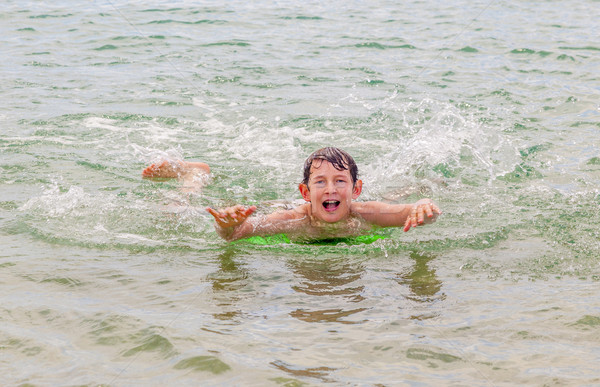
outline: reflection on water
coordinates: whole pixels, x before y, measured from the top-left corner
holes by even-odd
[[[291,365],[281,361],[275,361],[270,363],[277,368],[288,373],[293,376],[298,377],[308,377],[315,378],[321,380],[325,382],[331,382],[331,379],[327,378],[327,374],[335,370],[334,368],[324,367],[302,368],[295,367]],[[298,380],[282,380],[285,384],[283,385],[302,385],[305,383],[299,384]]]
[[[206,278],[211,282],[214,296],[214,305],[221,308],[222,312],[213,314],[216,319],[229,321],[232,323],[238,323],[238,320],[241,315],[241,311],[235,307],[236,303],[240,300],[240,290],[248,285],[248,273],[241,264],[237,263],[234,259],[236,255],[236,249],[228,248],[218,256],[218,260],[219,270]]]
[[[353,2],[349,8],[334,2],[191,2],[143,1],[48,2],[4,0],[0,28],[6,53],[2,62],[0,153],[0,311],[1,385],[258,385],[392,385],[599,385],[600,313],[598,295],[600,244],[600,110],[598,104],[600,45],[584,31],[598,30],[592,0],[570,1],[568,7],[556,7],[557,2],[453,2],[432,8],[429,2]],[[422,196],[434,197],[446,214],[437,224],[405,234],[398,231],[368,247],[229,247],[216,236],[205,207],[299,198],[296,187],[306,155],[326,144],[341,146],[354,156],[366,186],[361,199],[407,203]],[[175,182],[152,183],[139,179],[141,169],[158,158],[205,161],[213,167],[212,183],[187,202]]]
[[[342,320],[344,318],[363,311],[367,308],[357,308],[349,310],[346,310],[339,308],[334,309],[329,309],[310,311],[302,309],[298,309],[290,313],[291,316],[307,322],[336,322],[344,324],[355,324],[360,322],[358,321],[354,321]]]
[[[445,299],[445,294],[441,292],[442,283],[435,274],[435,270],[430,268],[429,263],[437,256],[429,254],[426,255],[415,252],[411,252],[410,257],[415,262],[412,268],[398,274],[396,280],[400,285],[409,287],[410,294],[404,296],[408,300],[423,304],[430,304],[437,301]],[[427,313],[411,316],[414,319],[421,320],[436,317],[436,314],[432,314],[430,310],[426,312]]]
[[[364,301],[364,285],[358,284],[364,272],[363,266],[358,263],[346,263],[335,260],[323,260],[319,261],[308,260],[300,262],[295,262],[292,271],[302,277],[299,284],[292,287],[295,291],[314,296],[325,296],[335,298],[341,297],[345,302],[358,303]],[[354,324],[358,322],[343,319],[354,314],[364,311],[366,308],[353,308],[349,309],[339,308],[331,308],[315,310],[309,310],[305,308],[296,310],[290,313],[291,316],[307,322],[336,322],[346,324]]]
[[[361,264],[343,263],[334,260],[314,261],[310,261],[299,262],[294,265],[293,271],[297,274],[301,275],[303,279],[300,284],[293,287],[294,290],[311,295],[324,296],[322,295],[341,296],[351,302],[359,302],[364,299],[361,293],[364,289],[363,285],[351,286],[347,286],[359,280],[362,276],[363,268]]]
[[[365,288],[367,284],[365,277],[365,268],[361,262],[354,261],[348,262],[335,259],[324,259],[322,260],[305,260],[295,262],[292,266],[293,272],[300,276],[297,284],[291,287],[297,292],[312,296],[323,296],[328,298],[326,302],[319,302],[320,309],[312,309],[306,306],[297,309],[290,313],[292,317],[308,322],[333,322],[345,324],[357,324],[367,320],[348,320],[350,316],[368,310]],[[435,302],[445,300],[445,294],[441,292],[442,283],[436,275],[435,270],[428,265],[437,256],[410,252],[410,259],[415,262],[411,267],[397,274],[393,280],[410,292],[403,296],[413,305],[415,310],[423,308],[423,313],[414,314],[411,318],[420,320],[435,317],[428,306]],[[333,305],[333,307],[321,308]]]

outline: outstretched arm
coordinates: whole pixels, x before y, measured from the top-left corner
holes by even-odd
[[[251,216],[256,210],[255,206],[246,207],[239,205],[219,210],[209,208],[205,208],[215,219],[215,228],[218,234],[224,239],[228,241],[236,240],[258,235],[262,236],[295,231],[301,229],[304,225],[303,220],[307,219],[304,209],[302,206],[292,210],[278,211],[265,216]]]
[[[381,227],[402,227],[405,232],[414,227],[425,224],[433,223],[442,212],[434,202],[429,199],[422,199],[412,204],[388,204],[380,202],[372,202],[356,203],[355,208],[358,213],[369,222]]]

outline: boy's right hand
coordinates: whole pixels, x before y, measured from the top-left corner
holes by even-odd
[[[235,205],[237,206],[229,207],[225,208],[218,211],[209,207],[205,209],[214,217],[217,224],[222,228],[227,228],[236,227],[240,225],[245,222],[248,217],[256,211],[256,206],[251,206],[247,208],[241,205]]]

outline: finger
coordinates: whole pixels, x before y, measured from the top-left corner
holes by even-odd
[[[405,232],[409,231],[411,227],[410,218],[407,218],[405,222],[404,228],[403,231]]]
[[[427,217],[431,218],[433,215],[433,209],[434,205],[432,204],[425,207],[425,210]]]
[[[217,211],[209,207],[206,207],[206,211],[208,211],[212,216],[216,218],[220,218],[221,216],[221,214]]]
[[[248,209],[241,205],[236,205],[234,208],[235,212],[234,213],[236,218],[240,217],[246,217],[250,214],[247,215],[247,212],[249,208]]]
[[[232,219],[228,214],[222,211],[217,211],[213,210],[213,213],[212,213],[215,219],[215,221],[221,225],[228,224]]]
[[[234,206],[236,207],[229,207],[225,210],[226,212],[227,217],[231,218],[233,219],[237,217],[237,213],[239,210],[238,206]]]
[[[419,224],[423,224],[424,222],[424,211],[423,207],[419,207],[417,211],[417,223]]]
[[[416,227],[418,212],[418,208],[416,205],[412,208],[410,216],[411,224],[412,227]]]
[[[416,214],[412,216],[411,217],[411,226],[413,227],[417,227],[417,216]]]
[[[257,208],[256,206],[251,206],[244,210],[244,216],[248,217],[249,216],[255,212]]]

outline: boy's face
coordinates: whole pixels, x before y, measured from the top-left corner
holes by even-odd
[[[305,200],[311,202],[312,215],[321,220],[331,223],[337,222],[348,217],[350,210],[352,200],[358,198],[362,189],[362,181],[358,180],[353,184],[349,170],[337,170],[330,162],[323,160],[315,160],[311,167],[308,185],[300,184],[299,188],[302,195]]]

